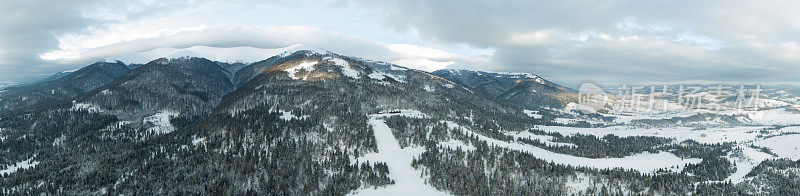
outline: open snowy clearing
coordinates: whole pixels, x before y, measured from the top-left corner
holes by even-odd
[[[536,111],[524,109],[523,112],[524,113],[530,117],[537,119],[539,119],[543,117],[543,115],[539,114],[539,111]]]
[[[788,158],[794,160],[800,159],[800,134],[793,134],[787,135],[777,136],[762,140],[754,142],[754,145],[769,148],[773,152],[782,158]]]
[[[599,128],[585,128],[554,126],[539,126],[538,128],[547,132],[557,132],[564,135],[586,134],[601,137],[610,134],[621,137],[636,136],[650,136],[672,138],[679,142],[691,139],[700,143],[712,144],[726,142],[734,142],[738,143],[738,147],[742,149],[744,157],[727,157],[732,163],[735,162],[737,169],[733,174],[726,179],[736,183],[745,180],[744,176],[750,172],[756,166],[766,159],[777,158],[789,158],[793,160],[800,160],[800,133],[800,127],[794,126],[781,128],[777,130],[770,130],[768,126],[745,126],[726,128],[709,128],[702,130],[696,130],[690,127],[652,128],[638,128],[623,126],[615,126]],[[749,147],[750,144],[771,149],[779,157],[774,157],[768,154]],[[526,137],[533,134],[525,133],[520,133],[516,137]],[[773,136],[764,139],[763,136]]]
[[[730,161],[736,163],[737,170],[726,179],[735,183],[742,182],[750,171],[764,160],[772,158],[789,158],[795,160],[800,159],[800,136],[800,127],[793,126],[776,129],[769,126],[746,126],[719,128],[696,129],[688,127],[652,128],[640,128],[624,126],[614,126],[598,128],[584,128],[560,126],[537,126],[537,128],[547,132],[555,132],[565,135],[586,134],[601,137],[609,134],[621,137],[634,136],[650,136],[672,138],[679,142],[691,139],[701,143],[712,144],[724,142],[736,142],[742,150],[742,156],[736,157],[731,155],[727,157]],[[499,140],[481,135],[451,121],[442,121],[452,128],[457,128],[467,135],[476,134],[479,139],[487,142],[492,146],[511,149],[531,154],[546,161],[550,161],[554,163],[603,169],[617,168],[632,169],[646,173],[676,166],[672,171],[680,172],[687,163],[699,163],[703,159],[682,159],[669,152],[649,153],[643,153],[621,158],[609,158],[595,159],[556,153],[533,146]],[[400,149],[389,128],[379,118],[397,115],[418,118],[427,118],[426,114],[413,110],[400,110],[400,113],[371,115],[370,124],[374,127],[380,153],[369,154],[359,158],[359,162],[368,161],[373,162],[380,161],[387,162],[390,168],[390,173],[394,171],[403,171],[399,173],[390,174],[391,178],[396,180],[397,184],[381,189],[368,189],[359,191],[358,194],[387,194],[391,191],[408,184],[424,184],[424,180],[419,177],[419,171],[413,169],[410,165],[412,158],[425,151],[421,147]],[[551,142],[552,137],[545,135],[538,135],[528,132],[511,133],[511,137],[537,139],[548,144],[555,145],[569,146],[574,144]],[[439,146],[445,148],[461,148],[468,151],[475,148],[460,141],[440,142]],[[771,149],[778,157],[773,156],[750,147],[750,144]],[[431,193],[444,194],[427,185],[424,185]]]
[[[300,119],[301,120],[309,117],[308,115],[304,115],[299,117],[294,115],[290,111],[278,110],[279,114],[280,113],[282,114],[278,117],[281,119],[287,121],[298,119]]]
[[[489,145],[499,147],[522,151],[533,155],[538,158],[560,164],[564,164],[576,166],[582,166],[603,169],[621,168],[626,169],[633,169],[642,172],[652,172],[659,169],[668,168],[675,166],[681,167],[688,163],[698,164],[702,159],[683,159],[678,157],[671,153],[666,152],[654,153],[643,153],[622,158],[612,158],[594,159],[574,156],[556,153],[532,146],[512,142],[510,143],[485,136],[474,132],[451,121],[445,121],[449,127],[461,129],[465,135],[477,135],[479,139],[488,142]]]
[[[729,161],[736,163],[736,171],[727,178],[726,181],[730,181],[734,183],[738,183],[743,181],[748,173],[755,167],[765,160],[765,159],[774,158],[773,156],[749,147],[745,145],[739,145],[742,149],[744,157],[739,157],[735,158],[731,157],[728,157]]]
[[[18,162],[13,165],[11,165],[4,167],[6,169],[0,170],[0,176],[15,173],[17,170],[22,169],[26,169],[31,168],[37,165],[40,162],[32,160],[34,159],[33,158],[32,156],[31,158],[20,162]]]
[[[149,125],[153,126],[147,129],[147,132],[157,134],[164,134],[169,133],[175,130],[175,128],[170,122],[170,118],[178,115],[177,113],[173,112],[166,111],[162,111],[151,116],[145,117],[143,120],[143,124]]]
[[[800,114],[788,111],[784,108],[777,109],[766,110],[756,111],[750,111],[744,112],[755,124],[770,125],[795,125],[800,124]]]
[[[380,117],[388,116],[393,114],[380,114],[370,116],[369,123],[373,128],[376,141],[378,148],[378,153],[374,153],[368,154],[358,159],[359,162],[369,161],[370,163],[379,162],[385,162],[389,170],[389,177],[396,182],[395,184],[375,189],[363,189],[355,192],[356,195],[407,195],[412,192],[416,195],[449,195],[425,184],[424,179],[420,178],[421,172],[415,169],[411,166],[412,160],[417,156],[424,152],[424,148],[419,147],[415,148],[401,148],[398,143],[391,130]],[[406,111],[416,115],[411,116],[419,116],[420,112]],[[403,113],[393,115],[405,115]]]

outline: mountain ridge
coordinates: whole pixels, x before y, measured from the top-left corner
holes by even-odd
[[[433,193],[497,195],[574,194],[609,194],[616,193],[680,195],[709,193],[720,189],[746,191],[750,182],[744,176],[772,164],[794,168],[792,161],[770,161],[763,157],[784,154],[788,148],[778,148],[777,154],[766,148],[738,143],[740,138],[778,138],[777,142],[792,141],[791,118],[798,116],[782,107],[759,113],[761,119],[715,114],[667,114],[663,117],[636,116],[617,110],[613,113],[581,114],[571,98],[575,91],[531,74],[502,73],[462,70],[421,71],[392,64],[317,50],[302,50],[280,54],[251,64],[221,62],[195,57],[161,58],[139,65],[101,62],[91,67],[102,71],[77,71],[57,79],[64,85],[98,86],[85,92],[80,88],[74,91],[77,96],[55,95],[51,83],[28,86],[49,104],[37,104],[38,109],[8,107],[0,112],[0,168],[0,194],[99,194],[209,194],[345,195],[399,189],[410,182]],[[770,95],[794,104],[789,92],[775,91]],[[765,180],[782,174],[756,173],[753,180]],[[746,130],[736,125],[762,125],[763,130]],[[739,184],[714,183],[728,179],[745,181]],[[775,115],[789,120],[773,122],[768,119]],[[80,82],[91,77],[99,80],[87,83]],[[775,183],[769,187],[790,187]],[[752,157],[752,162],[736,157]],[[21,95],[14,90],[7,95]],[[763,144],[774,147],[776,142]]]

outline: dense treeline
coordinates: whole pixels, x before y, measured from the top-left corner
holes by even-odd
[[[9,165],[37,156],[43,156],[50,153],[53,149],[63,147],[63,143],[70,142],[92,141],[98,135],[96,131],[98,131],[117,121],[117,118],[111,115],[107,115],[78,110],[57,109],[57,110],[40,111],[20,114],[3,114],[0,118],[0,127],[2,127],[2,142],[0,142],[0,165]],[[39,157],[41,160],[45,157]]]
[[[747,180],[739,185],[741,187],[751,193],[762,195],[800,195],[800,160],[796,161],[788,159],[769,159],[763,161],[745,176],[751,179]]]
[[[49,156],[33,170],[21,170],[2,180],[3,193],[11,193],[9,187],[18,193],[118,193],[126,194],[139,193],[167,194],[186,193],[228,194],[243,193],[308,195],[309,194],[342,195],[359,188],[379,187],[394,183],[388,176],[388,166],[384,163],[352,163],[353,154],[374,152],[376,147],[372,131],[366,124],[366,117],[354,114],[338,117],[336,121],[355,121],[348,123],[329,122],[337,125],[338,129],[328,130],[320,118],[311,116],[301,119],[282,119],[279,112],[271,112],[271,108],[263,106],[234,115],[215,115],[193,125],[168,134],[142,141],[105,138],[94,132],[96,136],[81,142],[67,142],[68,147],[77,149],[51,151],[37,156]],[[86,127],[84,130],[109,131],[106,126]],[[123,126],[114,132],[127,132],[136,130]],[[81,147],[82,144],[93,144],[92,148]],[[49,179],[42,182],[34,179]],[[88,125],[93,123],[74,123]],[[74,113],[72,117],[81,117]]]
[[[549,145],[537,139],[521,138],[518,141],[552,151],[558,153],[590,158],[624,157],[644,152],[657,153],[657,148],[670,143],[674,140],[668,138],[645,136],[638,136],[620,137],[609,134],[601,138],[593,135],[579,134],[564,136],[562,134],[555,132],[548,133],[537,129],[533,129],[529,132],[540,135],[547,135],[553,137],[552,142],[566,143],[571,145]]]
[[[727,158],[721,157],[710,157],[708,158],[704,158],[700,163],[696,164],[686,164],[683,170],[684,173],[691,173],[697,176],[701,177],[701,179],[706,180],[721,181],[726,179],[731,174],[736,171],[735,165],[730,162]]]
[[[660,147],[659,150],[669,151],[679,157],[684,158],[710,158],[726,156],[733,150],[735,143],[731,142],[718,143],[710,144],[700,143],[696,141],[689,139],[690,140],[685,140],[677,144],[672,144],[665,146]]]

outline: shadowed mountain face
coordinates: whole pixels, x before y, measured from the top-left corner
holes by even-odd
[[[71,98],[75,97],[94,89],[108,84],[114,80],[131,71],[124,63],[118,61],[113,63],[107,62],[99,62],[72,72],[65,72],[59,73],[41,82],[24,86],[10,87],[0,90],[0,108],[8,110],[26,108],[28,109],[52,107],[58,105],[68,103]]]
[[[493,97],[508,100],[522,105],[526,107],[534,107],[547,106],[560,108],[571,102],[576,102],[575,91],[544,79],[532,74],[500,73],[496,73],[477,71],[459,70],[448,69],[435,71],[432,74],[451,80],[469,87],[475,90]]]
[[[233,89],[230,72],[218,63],[202,58],[193,58],[161,59],[150,62],[132,71],[128,74],[112,82],[108,85],[91,91],[77,99],[76,103],[83,104],[88,107],[119,114],[143,112],[166,112],[175,113],[187,116],[206,115],[217,106],[222,97]]]

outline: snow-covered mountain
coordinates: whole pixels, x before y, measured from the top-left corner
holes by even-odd
[[[495,73],[483,71],[477,71],[454,69],[446,69],[432,72],[436,75],[470,87],[471,88],[494,97],[511,101],[526,106],[535,108],[543,106],[560,107],[565,107],[568,103],[577,102],[575,95],[578,92],[549,81],[536,75],[528,73]]]
[[[224,95],[233,90],[232,75],[225,67],[233,65],[215,62],[202,58],[190,57],[172,58],[173,59],[162,58],[152,61],[133,70],[127,74],[118,78],[107,85],[95,89],[80,96],[73,100],[74,107],[78,109],[83,108],[102,111],[124,117],[121,119],[139,121],[138,118],[164,112],[190,117],[207,115],[217,106]]]
[[[118,61],[116,62],[98,62],[81,69],[58,73],[46,80],[29,85],[22,85],[4,88],[0,94],[0,108],[8,110],[32,109],[42,107],[50,107],[64,102],[71,98],[107,84],[119,77],[131,71],[124,63]]]
[[[451,69],[427,72],[318,49],[301,48],[263,51],[258,57],[236,56],[236,49],[212,52],[201,46],[192,48],[130,54],[126,58],[152,59],[146,62],[100,62],[42,83],[3,89],[0,93],[0,193],[7,194],[265,194],[285,195],[406,194],[409,189],[428,195],[573,195],[645,194],[649,195],[794,194],[799,183],[793,180],[800,174],[796,137],[800,131],[800,112],[791,109],[798,104],[789,89],[769,88],[763,100],[778,107],[736,112],[704,112],[636,113],[613,106],[626,100],[613,97],[609,109],[590,114],[580,112],[576,92],[533,74],[497,73],[475,70]]]

